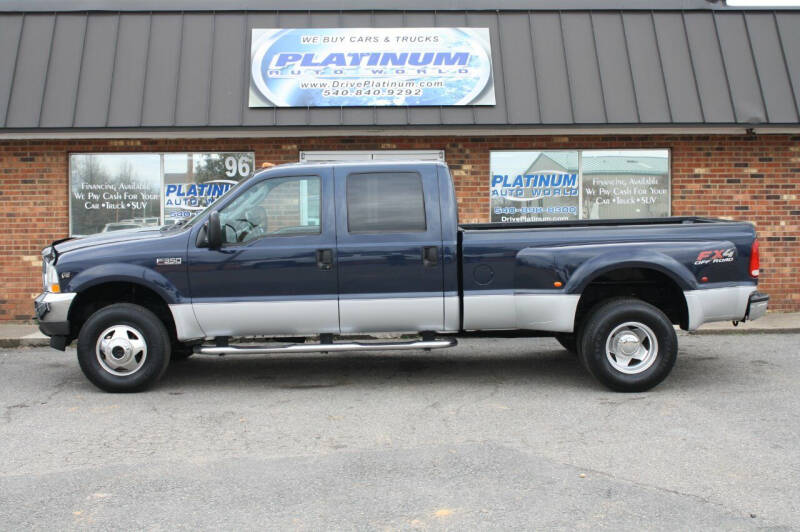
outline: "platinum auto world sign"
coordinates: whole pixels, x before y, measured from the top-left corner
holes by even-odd
[[[251,79],[249,103],[251,107],[417,106],[495,105],[489,30],[484,28],[316,28],[312,29],[253,29],[251,49]]]

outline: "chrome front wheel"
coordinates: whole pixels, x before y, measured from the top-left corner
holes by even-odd
[[[103,331],[98,338],[95,351],[98,362],[103,369],[113,375],[122,377],[134,374],[144,366],[147,358],[147,344],[143,334],[133,327],[126,325],[115,325]]]

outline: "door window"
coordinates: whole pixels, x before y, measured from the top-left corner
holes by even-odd
[[[320,178],[315,176],[305,176],[268,179],[253,186],[234,200],[220,212],[220,221],[222,226],[224,242],[228,244],[248,242],[266,236],[292,236],[314,234],[319,234],[321,230]]]
[[[348,231],[352,233],[426,232],[426,222],[423,189],[421,175],[413,172],[387,172],[385,173],[373,173],[351,174],[347,176],[347,207]]]

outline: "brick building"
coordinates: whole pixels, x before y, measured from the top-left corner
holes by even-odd
[[[613,205],[614,216],[689,215],[747,220],[757,225],[761,247],[761,283],[774,311],[800,311],[800,281],[796,272],[800,251],[800,11],[742,10],[700,0],[654,2],[643,11],[641,2],[564,0],[554,12],[550,1],[502,2],[499,10],[471,0],[455,11],[445,2],[406,2],[405,11],[379,10],[367,2],[353,1],[350,8],[334,11],[313,0],[299,0],[288,10],[273,1],[195,2],[33,1],[0,4],[0,95],[0,199],[5,235],[0,244],[0,320],[25,320],[32,315],[32,299],[41,289],[40,250],[55,239],[123,226],[171,222],[173,215],[192,214],[168,202],[173,197],[186,199],[194,183],[233,182],[263,164],[346,158],[443,158],[453,171],[462,222],[489,222],[501,204],[493,195],[492,176],[524,173],[545,152],[555,160],[574,160],[578,196],[559,200],[568,217],[603,216],[593,203]],[[440,105],[252,106],[251,35],[256,28],[488,28],[494,103]],[[605,195],[592,191],[585,169],[591,159],[603,158],[612,184]],[[125,204],[125,193],[109,182],[128,183],[143,199],[141,212]],[[109,207],[93,209],[83,192],[110,189]],[[550,200],[526,197],[522,203],[544,221]],[[665,163],[657,175],[645,167],[657,156]],[[149,180],[155,192],[146,196],[137,180]]]

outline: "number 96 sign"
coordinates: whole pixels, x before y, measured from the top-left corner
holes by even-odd
[[[224,158],[225,174],[226,176],[231,178],[236,177],[245,177],[249,176],[252,170],[252,164],[250,156],[243,156],[237,157],[233,156],[229,156]]]

